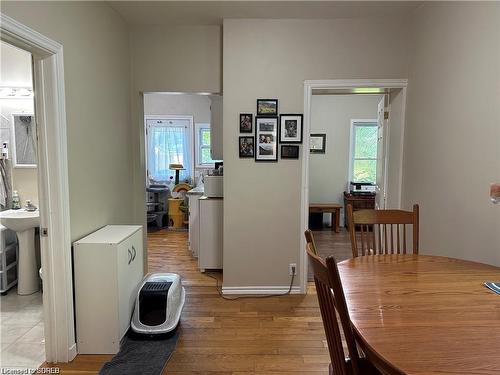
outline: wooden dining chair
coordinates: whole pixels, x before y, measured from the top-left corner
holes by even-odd
[[[312,249],[310,250],[314,253],[312,254],[318,255],[318,254],[314,239],[312,232],[310,229],[307,229],[304,233],[306,240],[306,245],[307,249]]]
[[[419,246],[419,208],[418,204],[414,204],[413,211],[407,211],[395,209],[379,210],[366,209],[354,211],[352,205],[347,205],[347,211],[351,244],[353,257],[368,255],[387,254],[406,254],[410,251],[414,254],[418,254]],[[409,247],[408,233],[411,228],[412,233],[411,250]],[[355,230],[359,227],[359,231]]]
[[[329,369],[329,374],[340,375],[357,375],[380,374],[367,359],[359,356],[350,320],[346,302],[336,262],[333,257],[326,258],[326,262],[317,255],[308,247],[307,252],[309,260],[312,265],[317,294],[331,361]],[[346,359],[342,343],[341,330],[343,331],[347,346],[349,355],[349,359]],[[339,326],[337,316],[337,312],[340,319],[341,325]]]

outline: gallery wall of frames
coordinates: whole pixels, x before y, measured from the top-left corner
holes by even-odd
[[[258,162],[278,162],[278,153],[282,159],[299,159],[299,145],[302,144],[303,136],[303,114],[279,114],[278,109],[278,99],[257,99],[256,114],[250,113],[241,113],[239,120],[240,133],[239,142],[239,158],[251,158]]]

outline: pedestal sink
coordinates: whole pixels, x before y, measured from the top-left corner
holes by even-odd
[[[18,210],[7,210],[0,213],[0,223],[9,229],[15,231],[17,235],[19,248],[18,271],[18,295],[27,295],[36,292],[40,289],[35,251],[35,227],[39,227],[39,211],[27,211],[23,208]]]

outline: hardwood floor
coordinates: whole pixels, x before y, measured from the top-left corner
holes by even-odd
[[[180,336],[176,349],[163,374],[176,375],[278,375],[282,374],[303,375],[328,374],[329,356],[314,287],[310,282],[307,295],[295,295],[263,299],[254,298],[230,301],[221,298],[215,288],[215,280],[198,272],[196,259],[192,258],[187,247],[187,232],[169,232],[162,230],[148,235],[149,271],[154,272],[164,271],[180,273],[187,293],[186,303],[179,328]],[[96,374],[104,362],[110,359],[111,355],[79,355],[72,363],[52,365],[61,368],[62,374]],[[329,231],[314,233],[321,254],[328,254],[341,243],[345,233],[336,234]]]
[[[332,232],[330,228],[325,228],[322,230],[314,230],[313,234],[319,255],[323,258],[333,255],[337,262],[352,258],[352,252],[349,233],[346,229],[342,227],[339,233]],[[312,267],[309,267],[308,274],[309,281],[313,281]]]

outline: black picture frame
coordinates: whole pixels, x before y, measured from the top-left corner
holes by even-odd
[[[278,146],[279,124],[279,116],[255,116],[255,162],[274,162],[278,161]]]
[[[301,144],[303,140],[303,114],[281,114],[280,116],[279,143],[295,144]],[[291,127],[291,129],[288,128]]]
[[[238,145],[239,151],[239,157],[242,158],[252,158],[252,160],[255,156],[255,137],[253,136],[240,136]],[[242,147],[244,142],[248,145],[249,140],[250,142],[251,140],[251,146],[249,147]]]
[[[291,145],[283,144],[285,145],[281,145],[281,159],[299,159],[299,146],[297,145]]]
[[[252,134],[253,132],[253,114],[251,113],[241,113],[240,115],[239,128],[240,133],[248,133]]]
[[[278,99],[257,99],[257,116],[265,117],[271,117],[278,116]]]
[[[324,133],[318,133],[316,134],[311,134],[310,137],[310,153],[315,154],[325,154],[326,150],[326,134]],[[320,147],[317,146],[318,141]]]

